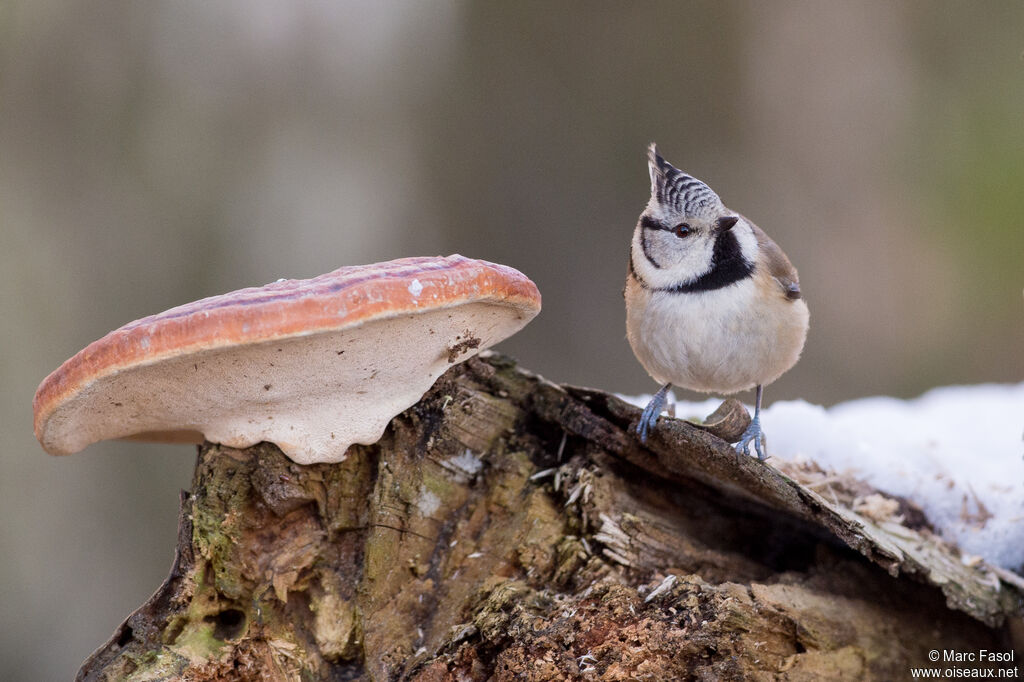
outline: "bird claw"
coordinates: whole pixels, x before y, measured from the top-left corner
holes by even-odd
[[[738,454],[742,453],[749,456],[749,444],[753,442],[759,461],[764,461],[767,459],[766,450],[766,439],[760,424],[759,417],[755,417],[742,435],[740,439],[734,446]]]
[[[644,409],[636,428],[637,433],[641,443],[646,443],[648,435],[653,428],[658,419],[666,401],[667,392],[670,385],[666,385],[656,393],[648,404]]]
[[[646,443],[648,435],[653,428],[660,414],[660,408],[656,410],[651,410],[655,402],[653,399],[644,410],[641,416],[636,430],[641,442]]]

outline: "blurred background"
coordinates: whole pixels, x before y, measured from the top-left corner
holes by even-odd
[[[708,182],[728,205],[752,217],[780,243],[799,269],[813,324],[802,362],[766,392],[767,400],[802,398],[824,404],[876,393],[910,397],[939,384],[1021,381],[1024,376],[1024,229],[1024,4],[1017,2],[717,2],[586,3],[177,1],[96,3],[16,0],[0,3],[0,424],[0,679],[66,679],[163,580],[173,558],[178,490],[189,487],[194,448],[110,442],[68,458],[47,457],[32,437],[31,398],[39,381],[75,351],[125,322],[201,297],[284,278],[305,278],[348,264],[457,252],[512,265],[534,278],[544,295],[543,314],[501,348],[552,380],[629,393],[654,390],[625,341],[621,294],[632,227],[649,194],[644,147],[653,139],[671,162]]]

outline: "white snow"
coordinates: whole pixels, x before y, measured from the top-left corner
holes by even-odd
[[[459,473],[468,478],[474,477],[483,467],[484,463],[480,458],[467,448],[463,452],[456,456],[443,461],[442,465],[451,471]]]
[[[762,421],[771,457],[792,461],[802,459],[813,461],[824,469],[850,473],[883,492],[905,497],[919,505],[943,538],[956,543],[965,554],[978,555],[1003,568],[1021,570],[1024,559],[1024,383],[1013,385],[981,385],[938,388],[910,401],[881,397],[859,399],[826,408],[801,401],[779,401],[762,410]],[[677,402],[676,415],[683,418],[708,416],[721,402],[719,398],[693,403]],[[624,397],[627,401],[643,407],[650,396]]]
[[[425,517],[429,517],[437,511],[441,504],[441,500],[438,495],[427,489],[421,485],[419,492],[419,497],[417,501],[417,506],[421,514]]]

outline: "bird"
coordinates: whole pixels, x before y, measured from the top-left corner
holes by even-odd
[[[743,215],[728,208],[707,184],[667,163],[652,142],[647,151],[652,194],[634,229],[624,295],[627,337],[634,354],[651,377],[662,385],[647,405],[635,430],[644,444],[663,409],[672,385],[697,392],[727,395],[756,388],[755,415],[734,448],[747,456],[752,441],[759,460],[765,460],[766,441],[760,420],[763,389],[796,364],[806,340],[810,315],[800,288],[798,273],[784,252],[768,235]]]

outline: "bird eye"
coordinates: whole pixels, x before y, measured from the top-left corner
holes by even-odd
[[[679,224],[673,228],[673,233],[678,237],[684,237],[689,235],[691,231],[691,228],[689,224],[684,222]]]

